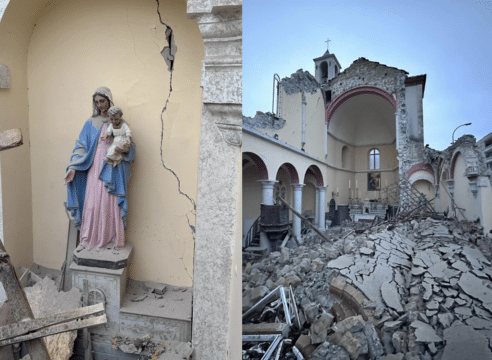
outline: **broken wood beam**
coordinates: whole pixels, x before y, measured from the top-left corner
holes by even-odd
[[[280,246],[281,248],[285,247],[290,237],[291,233],[290,231],[289,231],[282,242],[281,246]]]
[[[106,314],[103,315],[86,319],[80,320],[75,320],[68,322],[52,326],[47,327],[29,334],[20,336],[5,340],[0,341],[0,347],[3,346],[26,341],[39,339],[42,337],[44,337],[74,330],[82,329],[99,325],[106,324],[107,320]],[[32,352],[30,352],[31,356],[32,358]],[[49,357],[46,359],[49,360]]]
[[[3,286],[12,315],[15,321],[20,322],[29,319],[33,319],[34,317],[26,296],[20,284],[15,272],[14,268],[10,262],[10,258],[4,247],[2,242],[0,240],[0,282]],[[51,360],[45,344],[41,339],[36,339],[25,343],[32,360]]]
[[[259,335],[280,334],[285,338],[287,338],[289,333],[290,328],[288,324],[284,323],[263,323],[255,324],[249,323],[251,324],[242,324],[242,335]]]
[[[24,335],[28,333],[42,329],[51,326],[77,319],[86,316],[95,315],[104,311],[104,304],[100,303],[95,305],[94,305],[57,313],[47,317],[38,319],[28,320],[7,325],[0,327],[0,341],[2,341]]]
[[[279,197],[276,199],[278,199],[285,205],[297,216],[306,222],[307,225],[309,226],[319,235],[325,240],[329,242],[331,242],[331,240],[330,240],[315,227],[312,223],[299,213],[295,210],[283,199]]]
[[[31,279],[37,283],[43,280],[42,278],[30,270],[22,266],[20,266],[19,269],[23,274],[21,277],[21,279],[26,275],[28,275],[30,278]],[[22,282],[20,279],[21,283],[23,283]]]
[[[22,134],[20,129],[10,129],[12,130],[7,130],[0,133],[0,151],[5,150],[19,146],[23,144]]]

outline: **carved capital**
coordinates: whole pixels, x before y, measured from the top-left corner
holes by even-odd
[[[240,147],[242,144],[242,123],[241,119],[242,107],[241,105],[226,104],[228,105],[220,104],[205,104],[205,107],[214,118],[214,122],[219,130],[225,142],[231,145]]]
[[[203,103],[242,104],[242,19],[241,2],[236,0],[215,0],[201,1],[189,0],[188,5],[188,16],[196,19],[204,41],[205,55],[202,70]]]

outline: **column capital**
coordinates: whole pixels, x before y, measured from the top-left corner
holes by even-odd
[[[292,188],[293,186],[294,190],[298,190],[302,189],[305,185],[306,184],[292,184]]]
[[[327,186],[319,186],[315,188],[320,191],[325,191],[327,188]]]
[[[264,186],[274,186],[275,184],[279,182],[280,181],[274,180],[258,180],[256,181],[260,183]]]

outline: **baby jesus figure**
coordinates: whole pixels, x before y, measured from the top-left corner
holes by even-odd
[[[113,141],[108,149],[104,159],[108,163],[112,163],[114,167],[120,163],[123,159],[121,152],[114,152],[117,147],[121,148],[126,144],[130,144],[131,131],[126,122],[122,118],[123,114],[122,109],[116,106],[113,106],[109,108],[108,112],[110,119],[111,124],[107,128],[105,135],[101,136],[102,140],[109,138],[112,134],[114,137]]]

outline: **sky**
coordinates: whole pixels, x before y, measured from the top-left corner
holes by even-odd
[[[278,0],[243,0],[243,115],[253,117],[257,111],[272,111],[273,74],[277,73],[282,79],[302,68],[314,75],[314,58],[322,56],[327,48],[326,40],[330,38],[329,47],[330,53],[335,54],[343,70],[360,57],[406,71],[412,76],[427,74],[423,103],[424,129],[424,143],[437,150],[443,150],[451,144],[453,130],[459,125],[470,122],[470,126],[459,128],[455,134],[455,139],[465,134],[473,134],[478,140],[492,131],[492,1],[465,0],[461,1],[399,1],[390,3],[386,1]]]

